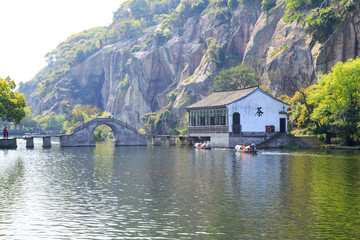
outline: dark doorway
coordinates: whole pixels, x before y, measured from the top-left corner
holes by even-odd
[[[233,115],[233,123],[232,130],[234,131],[231,131],[235,134],[239,134],[241,130],[240,125],[240,114],[236,112]]]
[[[285,133],[286,131],[286,119],[284,118],[280,118],[280,131],[281,133]]]

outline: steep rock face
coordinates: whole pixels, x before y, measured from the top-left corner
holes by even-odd
[[[244,58],[244,62],[258,70],[261,75],[261,83],[266,86],[277,96],[284,94],[291,96],[298,88],[310,85],[315,80],[314,75],[313,59],[311,53],[310,43],[311,41],[305,32],[304,28],[298,24],[294,23],[285,23],[282,19],[284,12],[283,6],[279,4],[267,17],[265,13],[262,13],[257,22],[252,33]]]
[[[215,59],[211,59],[211,39],[216,38],[216,45],[219,47],[225,48],[226,60],[223,64],[225,68],[238,65],[242,62],[246,47],[249,42],[250,36],[256,22],[260,16],[259,8],[255,6],[251,8],[240,5],[232,14],[232,18],[225,19],[221,22],[214,20],[214,14],[210,11],[204,13],[199,21],[198,38],[200,42],[205,41],[204,48],[206,51],[202,56],[199,66],[195,70],[192,76],[179,84],[179,93],[177,98],[173,105],[173,109],[177,114],[181,115],[182,110],[188,105],[199,100],[208,95],[211,90],[214,77],[220,69]]]
[[[157,45],[152,36],[159,26],[149,28],[144,35],[138,38],[120,42],[102,49],[71,70],[64,78],[55,85],[54,94],[43,99],[38,108],[40,112],[54,111],[61,112],[66,102],[71,105],[80,104],[92,104],[113,113],[122,120],[138,128],[141,127],[140,118],[145,113],[156,112],[170,103],[166,95],[173,91],[176,93],[176,98],[171,104],[171,108],[180,117],[184,112],[184,107],[203,98],[210,92],[214,76],[221,70],[243,63],[255,69],[261,77],[261,84],[266,86],[277,96],[284,94],[292,95],[298,88],[308,86],[316,81],[316,74],[327,72],[338,61],[343,61],[358,56],[359,16],[357,11],[340,27],[323,46],[319,44],[314,45],[302,25],[294,23],[285,23],[282,19],[284,12],[283,6],[279,5],[266,14],[261,11],[259,6],[246,7],[240,4],[238,8],[221,20],[216,20],[212,9],[206,9],[201,15],[188,18],[184,25],[171,28],[173,36],[161,45]],[[214,57],[214,43],[216,48],[223,48],[226,58],[220,65]],[[67,83],[78,87],[79,91],[71,92],[64,90]],[[119,86],[126,78],[129,82],[126,89],[120,91]],[[135,45],[142,45],[136,53],[129,50]]]
[[[348,18],[346,21],[341,24],[335,32],[324,44],[315,54],[319,54],[316,61],[316,69],[318,74],[328,73],[336,63],[340,61],[344,62],[351,58],[353,59],[359,56],[360,27],[360,22],[359,9],[356,9]]]
[[[90,104],[95,105],[101,108],[103,107],[101,100],[101,94],[100,90],[104,83],[104,76],[105,72],[100,51],[89,58],[82,64],[73,68],[67,76],[57,83],[54,87],[54,94],[43,99],[39,107],[39,112],[45,113],[48,111],[54,111],[62,113],[65,105],[69,104],[73,106],[80,103],[83,104]],[[73,92],[68,90],[67,85],[72,84],[77,90]],[[79,98],[79,93],[86,96],[83,98]]]

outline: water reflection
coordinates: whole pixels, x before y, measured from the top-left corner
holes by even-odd
[[[23,197],[21,189],[23,185],[24,178],[24,166],[23,162],[19,159],[11,162],[6,158],[2,158],[0,165],[0,218],[0,230],[3,224],[8,224],[12,222],[16,219],[16,211],[14,211],[14,207],[22,204],[22,199]],[[5,151],[5,157],[7,154]],[[9,209],[8,206],[12,206]]]
[[[146,238],[169,239],[308,239],[326,238],[355,239],[360,235],[360,208],[360,158],[358,153],[298,151],[264,151],[255,155],[240,153],[227,149],[206,150],[183,147],[112,147],[110,143],[103,143],[94,148],[55,148],[28,151],[24,148],[0,153],[5,158],[0,158],[0,235],[7,239],[27,239],[34,236],[38,239],[141,239]]]

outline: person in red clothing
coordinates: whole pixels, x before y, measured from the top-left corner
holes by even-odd
[[[3,131],[3,136],[4,140],[6,138],[8,138],[8,131],[6,126]]]

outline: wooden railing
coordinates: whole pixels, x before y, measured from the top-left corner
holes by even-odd
[[[188,126],[188,134],[206,134],[211,133],[215,134],[224,133],[228,133],[229,131],[229,127],[226,125],[212,125],[210,126]]]

